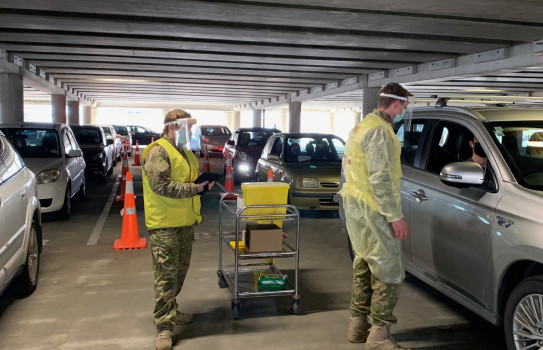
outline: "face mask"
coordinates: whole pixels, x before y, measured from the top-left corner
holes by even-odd
[[[182,129],[176,130],[176,146],[179,148],[181,148],[187,144],[191,137],[191,131],[188,132],[188,136],[186,131],[184,128],[180,128]]]
[[[402,120],[403,120],[405,114],[405,110],[404,108],[401,114],[397,114],[393,120],[393,123],[397,123],[401,121]]]
[[[479,142],[475,142],[474,145],[474,151],[478,156],[486,158],[487,157],[485,152]]]

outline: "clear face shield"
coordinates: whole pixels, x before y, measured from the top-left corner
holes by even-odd
[[[398,130],[401,126],[403,121],[404,130],[410,131],[412,117],[414,104],[414,96],[405,97],[389,94],[381,93],[380,96],[393,98],[400,101],[402,106],[402,110],[401,114],[397,114],[394,118],[392,123],[395,130]]]
[[[177,147],[182,148],[188,148],[188,144],[190,141],[192,134],[191,127],[198,122],[193,118],[181,118],[174,121],[164,124],[167,125],[174,125],[175,133],[175,143]]]

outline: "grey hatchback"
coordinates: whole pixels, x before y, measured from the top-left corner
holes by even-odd
[[[508,349],[539,348],[543,343],[543,223],[543,108],[506,106],[456,107],[415,107],[411,125],[406,131],[402,123],[396,133],[402,144],[401,158],[403,175],[401,186],[403,212],[411,230],[410,236],[403,244],[403,258],[408,272],[494,324],[503,324]],[[476,137],[488,159],[485,169],[470,160],[473,153],[470,143]]]

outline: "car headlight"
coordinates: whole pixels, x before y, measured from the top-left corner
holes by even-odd
[[[298,180],[298,187],[303,188],[317,188],[318,186],[318,182],[316,178],[303,177]]]
[[[92,157],[93,160],[98,160],[103,158],[103,156],[102,152],[98,152],[100,153],[95,153]]]
[[[238,152],[238,157],[239,159],[245,161],[249,161],[253,159],[247,154],[248,153],[243,152]]]
[[[39,173],[36,178],[38,184],[44,184],[54,182],[58,180],[59,178],[60,173],[58,169],[48,169]]]

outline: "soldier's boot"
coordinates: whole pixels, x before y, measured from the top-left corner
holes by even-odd
[[[395,341],[390,334],[390,326],[381,326],[373,325],[370,330],[370,332],[365,345],[365,350],[411,350],[398,345]]]
[[[354,343],[364,343],[369,335],[369,331],[371,326],[368,322],[366,314],[362,316],[351,317],[348,332],[347,338],[349,342]]]
[[[172,342],[171,331],[169,330],[163,330],[158,334],[155,342],[155,346],[156,350],[173,350],[173,346]]]
[[[176,311],[176,324],[178,325],[182,325],[189,324],[191,321],[192,323],[193,316],[192,314],[188,314],[180,312],[181,311]]]

